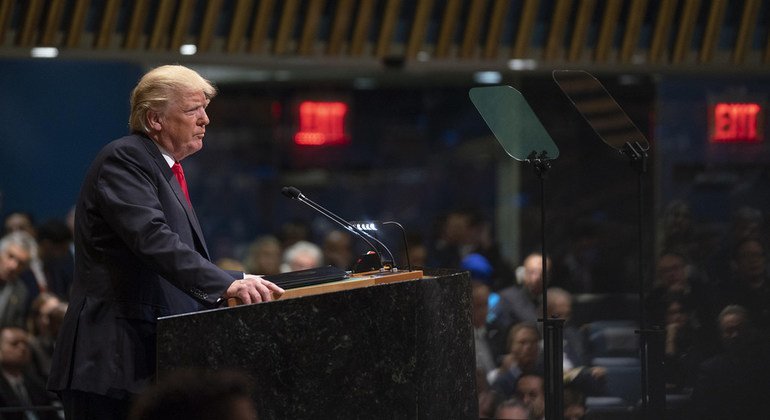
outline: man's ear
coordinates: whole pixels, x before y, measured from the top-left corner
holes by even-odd
[[[148,128],[154,131],[160,131],[162,127],[162,123],[163,121],[162,116],[158,111],[149,110],[146,115],[147,122]]]

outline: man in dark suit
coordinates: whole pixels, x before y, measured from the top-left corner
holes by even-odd
[[[0,407],[15,407],[21,410],[4,414],[4,419],[15,420],[25,419],[50,420],[59,419],[55,410],[27,411],[22,411],[22,408],[39,407],[52,407],[54,401],[45,390],[43,380],[30,372],[31,357],[28,334],[24,329],[17,327],[1,327],[0,332]]]
[[[156,342],[156,318],[214,307],[224,299],[237,296],[246,304],[271,300],[283,293],[282,289],[258,276],[224,271],[211,262],[197,218],[189,199],[179,161],[201,149],[206,127],[210,123],[205,109],[217,90],[196,72],[182,66],[163,66],[152,70],[142,77],[132,94],[130,124],[132,134],[109,143],[97,156],[86,175],[76,207],[75,222],[75,273],[69,305],[56,346],[48,387],[61,395],[68,418],[87,419],[126,418],[132,400],[152,380],[155,370]]]

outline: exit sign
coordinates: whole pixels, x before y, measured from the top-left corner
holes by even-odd
[[[758,103],[741,103],[720,102],[713,104],[710,108],[710,142],[715,143],[757,143],[763,141],[763,132],[762,127],[764,119],[764,108]]]

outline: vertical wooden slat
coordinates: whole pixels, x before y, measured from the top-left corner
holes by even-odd
[[[487,6],[487,0],[478,0],[472,2],[468,15],[460,51],[460,58],[469,58],[474,56],[479,36],[481,26]]]
[[[229,53],[239,52],[245,33],[253,4],[253,0],[237,0],[233,14],[233,15],[225,49]]]
[[[572,34],[568,56],[568,61],[573,62],[577,61],[581,58],[591,21],[595,8],[596,0],[581,0],[579,5],[576,19]]]
[[[337,0],[336,8],[326,52],[329,55],[337,55],[341,52],[343,43],[351,22],[353,13],[353,0]]]
[[[528,52],[531,37],[535,27],[535,25],[539,3],[537,0],[525,0],[525,1],[522,7],[522,14],[519,23],[515,41],[511,56],[515,58],[525,57]]]
[[[6,32],[8,32],[11,18],[13,10],[13,0],[0,0],[0,45],[4,42]]]
[[[195,0],[180,0],[178,7],[170,44],[170,51],[177,51],[186,42],[186,38],[191,24],[194,8]]]
[[[67,48],[75,48],[80,44],[80,40],[85,27],[86,17],[90,4],[90,0],[76,0],[73,9],[66,36],[65,44]]]
[[[281,16],[274,46],[274,54],[282,54],[287,51],[289,42],[296,22],[295,21],[298,9],[298,0],[284,0],[284,7]]]
[[[549,33],[546,42],[544,54],[544,58],[549,61],[558,59],[562,49],[564,40],[564,36],[568,23],[572,6],[572,0],[557,0],[552,16]]]
[[[434,54],[434,57],[439,58],[446,58],[449,54],[450,48],[452,44],[455,31],[460,12],[461,0],[448,0],[442,16],[438,39]]]
[[[155,20],[149,43],[149,49],[154,50],[160,50],[164,49],[169,31],[169,26],[171,21],[175,0],[160,0],[157,11],[155,15]]]
[[[724,0],[712,0],[711,6],[700,52],[698,59],[699,63],[707,63],[711,61],[715,50],[724,19],[727,2]]]
[[[252,53],[262,52],[263,48],[270,24],[272,20],[272,16],[275,0],[261,0],[259,3],[248,47],[248,51]]]
[[[602,63],[607,60],[612,44],[614,37],[618,19],[621,9],[623,3],[619,0],[607,0],[605,3],[605,7],[599,34],[597,41],[595,53],[595,62]]]
[[[401,6],[401,0],[387,0],[385,8],[385,14],[382,20],[382,24],[379,33],[375,53],[378,58],[383,58],[389,54],[392,39],[397,24]]]
[[[495,0],[494,2],[485,44],[483,52],[483,59],[492,59],[497,57],[502,36],[505,20],[508,14],[510,6],[510,1],[506,0]]]
[[[208,0],[204,14],[203,21],[201,25],[197,47],[197,52],[207,52],[211,47],[222,6],[222,0]]]
[[[678,29],[672,57],[672,64],[678,64],[684,61],[689,51],[697,21],[698,14],[700,7],[701,0],[689,0],[684,2],[684,6],[678,26]]]
[[[648,60],[653,64],[659,63],[662,59],[669,36],[672,22],[677,6],[678,0],[660,0],[656,18],[653,30],[652,38],[649,51]]]
[[[318,35],[318,29],[319,25],[325,5],[325,0],[310,0],[305,17],[305,21],[303,26],[298,51],[299,55],[310,55],[313,51]]]
[[[149,7],[149,0],[135,0],[133,3],[134,7],[131,16],[126,34],[124,45],[126,49],[136,49],[139,45],[142,36]]]
[[[36,40],[37,30],[44,4],[43,0],[30,0],[26,2],[27,6],[23,16],[17,40],[18,47],[32,47]]]
[[[362,55],[368,39],[368,35],[376,0],[362,0],[359,9],[356,21],[350,50],[352,56],[358,56]]]
[[[416,7],[415,16],[407,46],[406,57],[408,59],[414,59],[423,47],[424,41],[434,4],[434,0],[419,0]]]
[[[620,63],[629,63],[635,53],[647,8],[647,0],[632,0],[629,13],[626,20],[625,33],[621,44],[620,59]]]
[[[95,43],[95,49],[105,49],[109,46],[117,24],[117,21],[121,0],[107,0],[104,9],[97,37]]]
[[[732,61],[735,64],[742,64],[745,60],[746,56],[751,44],[757,20],[760,4],[760,0],[745,0],[743,12],[733,54]]]
[[[43,34],[40,40],[40,44],[44,46],[53,46],[57,44],[56,40],[61,24],[65,0],[51,0],[48,6],[48,11],[44,28]]]

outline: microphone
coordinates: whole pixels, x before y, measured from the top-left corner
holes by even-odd
[[[365,232],[355,227],[350,223],[308,198],[298,189],[292,186],[282,188],[282,194],[289,198],[297,200],[310,207],[314,210],[338,224],[346,230],[363,240],[376,253],[380,267],[383,267],[382,256],[378,249],[369,239],[373,240],[382,246],[388,253],[392,261],[394,261],[393,256],[385,245],[377,239]],[[384,265],[389,269],[393,262],[387,263]]]

